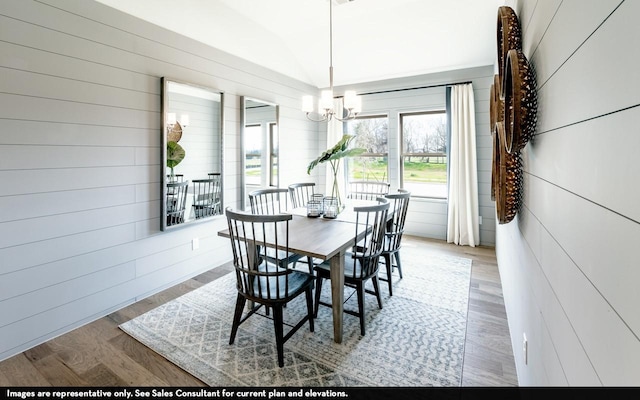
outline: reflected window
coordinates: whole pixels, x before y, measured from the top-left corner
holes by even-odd
[[[263,153],[262,148],[262,132],[261,125],[257,124],[253,125],[247,125],[245,129],[245,183],[248,185],[261,185],[262,167],[262,157]]]

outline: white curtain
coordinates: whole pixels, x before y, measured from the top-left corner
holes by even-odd
[[[328,122],[327,131],[327,149],[331,148],[343,137],[343,122],[333,118]],[[330,163],[325,163],[326,167],[326,196],[331,196],[331,192],[334,178],[332,169]],[[340,194],[344,196],[345,185],[344,178],[344,160],[340,160],[337,177]],[[334,99],[334,110],[336,115],[341,116],[343,115],[343,106],[342,99]]]
[[[477,178],[475,115],[473,88],[471,84],[453,86],[451,93],[451,129],[448,207],[448,217],[447,242],[462,245],[468,245],[474,247],[479,244],[479,216]]]

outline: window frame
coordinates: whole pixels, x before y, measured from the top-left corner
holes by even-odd
[[[383,113],[381,114],[359,115],[352,119],[348,120],[343,123],[345,133],[349,133],[347,126],[350,122],[368,119],[387,119],[387,130],[386,143],[387,149],[386,153],[370,153],[366,152],[354,157],[346,158],[344,172],[345,182],[352,181],[349,173],[350,169],[349,163],[351,158],[355,159],[360,158],[386,158],[386,182],[390,182],[391,178],[390,177],[389,152],[389,123],[390,119],[388,114]],[[351,145],[355,148],[355,143]]]
[[[412,192],[412,197],[416,197],[428,199],[444,200],[448,201],[449,176],[450,142],[450,134],[447,119],[447,109],[434,109],[434,110],[399,112],[398,115],[399,130],[398,128],[399,146],[398,158],[399,168],[399,183],[400,187],[405,187],[404,176],[405,169],[404,165],[405,157],[443,157],[446,159],[447,171],[447,178],[446,182],[447,194],[443,197],[431,195],[426,195]],[[439,114],[445,117],[446,136],[445,141],[446,151],[443,153],[438,152],[434,153],[411,153],[405,152],[404,131],[404,117],[408,116],[425,115],[434,115]]]

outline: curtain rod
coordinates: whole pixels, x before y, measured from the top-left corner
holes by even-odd
[[[473,81],[464,81],[462,82],[439,84],[426,86],[407,88],[397,89],[393,89],[373,92],[361,93],[358,95],[367,95],[387,93],[404,91],[413,90],[433,88],[447,86],[452,86],[456,85],[469,84]]]

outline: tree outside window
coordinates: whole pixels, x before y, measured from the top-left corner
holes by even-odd
[[[408,113],[400,114],[402,151],[401,156],[401,187],[411,191],[412,196],[417,196],[437,198],[447,198],[447,147],[448,141],[446,115],[445,111],[434,111],[432,112]]]
[[[362,180],[383,181],[387,182],[389,180],[388,173],[388,120],[387,116],[365,116],[350,120],[345,123],[345,133],[356,136],[349,147],[356,148],[365,148],[366,152],[357,157],[349,158],[345,164],[348,176],[348,181]]]

